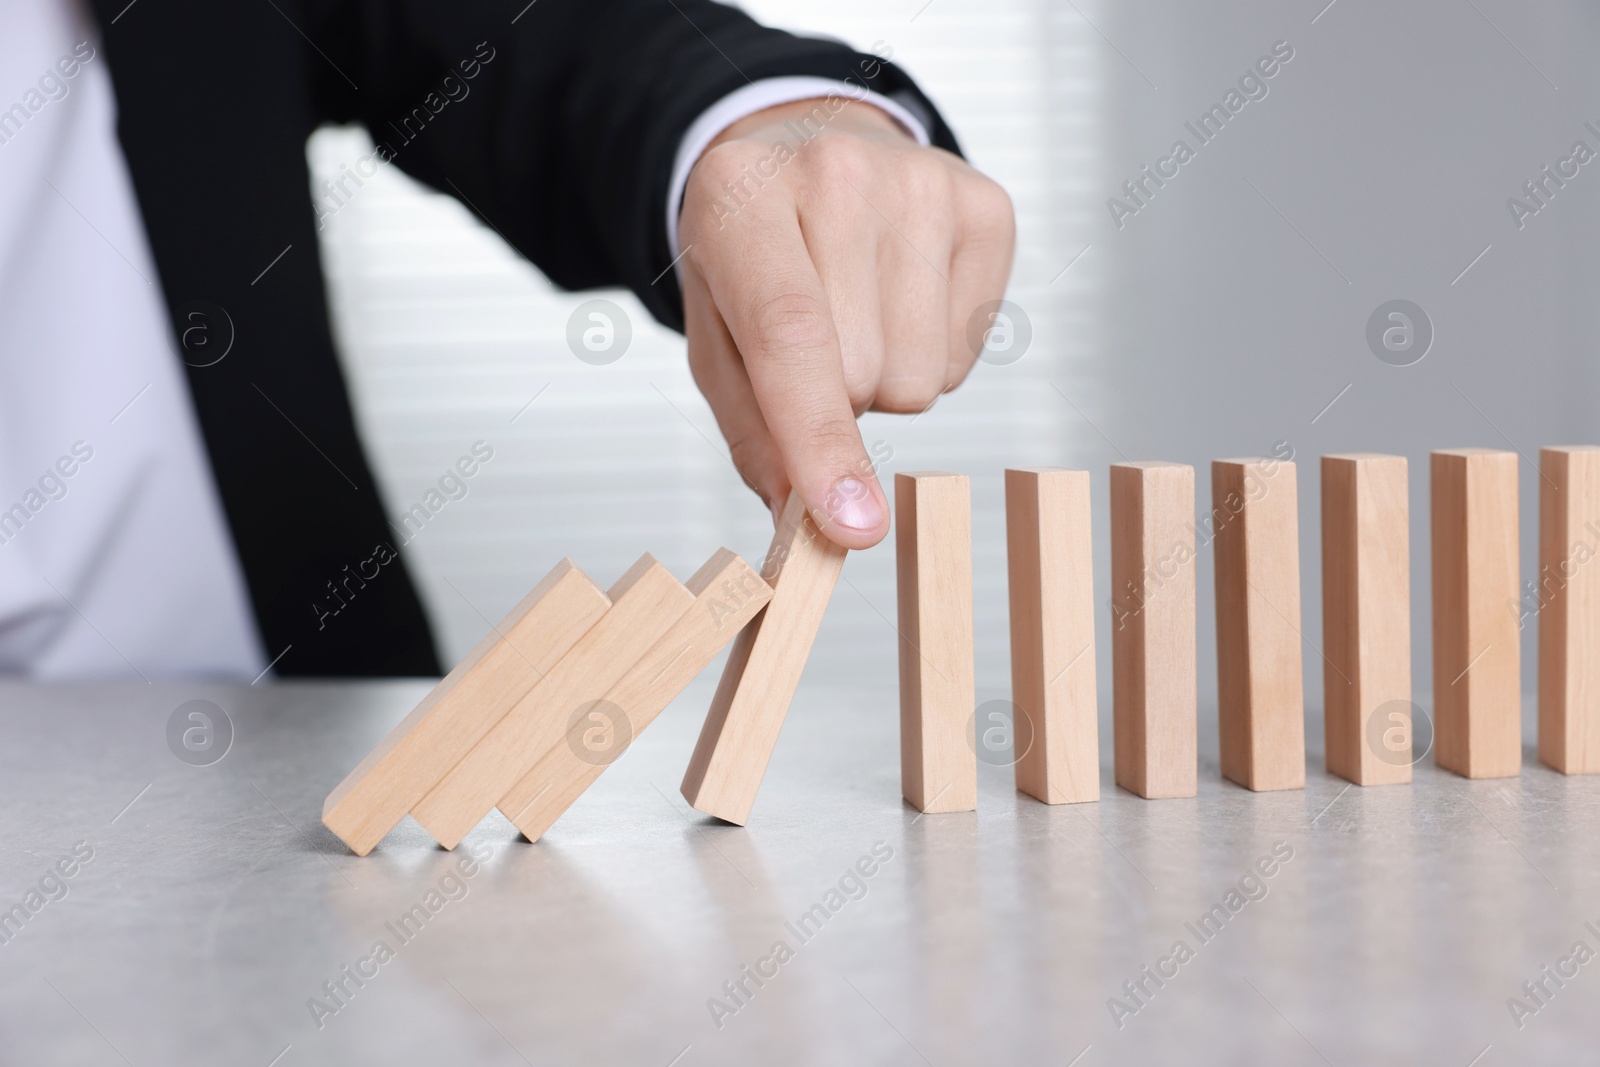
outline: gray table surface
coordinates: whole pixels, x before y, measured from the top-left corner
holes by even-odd
[[[1213,713],[1202,712],[1200,797],[1146,802],[1111,786],[1107,736],[1099,804],[1048,807],[1013,792],[1009,769],[982,767],[979,812],[920,817],[899,800],[895,691],[807,682],[795,704],[749,828],[719,825],[688,809],[676,789],[714,678],[690,688],[538,844],[523,843],[497,814],[449,854],[408,821],[367,858],[354,858],[319,823],[322,798],[428,688],[415,682],[225,686],[0,686],[0,909],[45,883],[44,903],[0,949],[0,1062],[7,1064],[643,1064],[1209,1064],[1590,1064],[1600,1057],[1600,958],[1581,966],[1517,1024],[1507,1002],[1583,944],[1599,953],[1600,780],[1561,777],[1532,760],[1515,780],[1468,782],[1423,763],[1411,787],[1353,788],[1321,771],[1320,719],[1308,720],[1311,774],[1305,791],[1254,795],[1218,779]],[[174,707],[196,697],[216,701],[236,726],[232,749],[213,766],[189,767],[169,752],[165,725]],[[1207,941],[1189,929],[1276,848],[1287,859]],[[393,952],[340,1006],[322,992],[382,940]],[[1139,1006],[1122,989],[1186,942],[1188,958]],[[723,990],[747,965],[773,975],[736,1002]],[[405,942],[387,925],[432,902],[429,922]],[[46,878],[75,845],[93,857],[60,882]],[[819,903],[828,919],[799,937],[790,926]],[[469,847],[483,859],[466,878],[457,868]],[[877,848],[870,879],[847,875]],[[1110,997],[1138,1010],[1113,1019]]]

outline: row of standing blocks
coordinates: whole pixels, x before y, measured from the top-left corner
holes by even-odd
[[[1114,463],[1110,481],[1114,764],[1116,784],[1146,798],[1195,796],[1197,788],[1195,552],[1209,541],[1214,551],[1219,740],[1222,775],[1251,790],[1297,789],[1305,783],[1297,470],[1290,460],[1264,457],[1213,462],[1211,511],[1196,524],[1194,468],[1176,463]],[[1540,466],[1540,568],[1531,610],[1518,592],[1518,454],[1486,449],[1436,450],[1430,461],[1434,724],[1438,765],[1472,778],[1515,776],[1521,769],[1520,631],[1527,614],[1537,612],[1539,631],[1539,757],[1561,773],[1600,773],[1600,570],[1586,568],[1600,546],[1600,447],[1544,448]],[[1352,454],[1321,457],[1325,750],[1328,770],[1361,786],[1410,782],[1412,764],[1408,464],[1400,455]],[[1007,470],[1005,488],[1017,788],[1047,803],[1092,801],[1099,795],[1089,474],[1054,468]],[[976,804],[971,639],[970,518],[967,481],[960,475],[927,472],[896,477],[903,782],[906,799],[923,811],[967,810]]]
[[[845,558],[791,495],[760,572],[724,548],[683,584],[647,554],[605,592],[565,559],[327,796],[322,821],[360,856],[409,816],[450,849],[495,808],[536,841],[725,646],[732,646],[680,789],[690,806],[731,823],[746,823]],[[1193,468],[1175,463],[1121,463],[1110,468],[1114,760],[1116,784],[1147,798],[1193,796],[1198,788],[1195,562],[1200,537],[1214,545],[1221,772],[1251,790],[1303,788],[1305,778],[1296,468],[1287,458],[1216,460],[1209,518],[1196,525]],[[1322,457],[1324,693],[1327,769],[1363,786],[1411,780],[1408,465],[1403,457],[1359,454]],[[1521,770],[1517,454],[1478,449],[1436,451],[1431,458],[1435,744],[1438,763],[1468,777],[1512,776]],[[1039,468],[1006,471],[1006,523],[1017,788],[1049,804],[1098,800],[1099,778],[1089,477],[1085,471]],[[977,803],[970,488],[965,475],[924,471],[895,476],[902,795],[921,812],[972,810]],[[1600,545],[1600,448],[1545,448],[1541,462],[1539,618],[1539,757],[1562,773],[1600,773],[1600,568],[1586,568]]]

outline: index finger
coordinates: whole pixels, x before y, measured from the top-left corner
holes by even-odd
[[[845,548],[858,549],[877,544],[889,530],[888,506],[861,438],[846,387],[839,338],[822,282],[806,245],[794,205],[775,190],[747,205],[720,233],[716,248],[695,258],[741,355],[759,406],[786,465],[792,483],[822,533]]]

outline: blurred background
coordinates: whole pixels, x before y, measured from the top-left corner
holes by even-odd
[[[1415,699],[1430,710],[1427,454],[1431,448],[1480,445],[1521,451],[1523,578],[1535,575],[1539,446],[1600,440],[1594,299],[1600,164],[1584,166],[1538,205],[1523,188],[1583,142],[1600,152],[1594,44],[1600,37],[1600,11],[1582,3],[1540,4],[1537,19],[1511,0],[1333,0],[1114,3],[1107,0],[761,0],[740,5],[767,22],[893,55],[946,113],[972,162],[1007,187],[1018,210],[1019,248],[1009,297],[1027,317],[1032,339],[1019,360],[979,364],[965,386],[919,417],[867,415],[860,426],[887,484],[896,471],[945,468],[972,476],[979,700],[1009,692],[1002,479],[1005,466],[1058,464],[1092,472],[1102,705],[1110,704],[1108,464],[1124,459],[1171,459],[1196,466],[1197,513],[1209,510],[1211,459],[1292,448],[1299,466],[1304,657],[1308,705],[1320,707],[1322,682],[1318,456],[1362,449],[1410,457]],[[477,440],[493,447],[493,461],[410,544],[410,556],[448,661],[460,657],[557,559],[570,554],[604,586],[647,550],[685,578],[720,544],[758,560],[771,536],[770,516],[735,473],[711,414],[689,378],[682,339],[655,325],[627,292],[561,294],[459,205],[386,167],[321,229],[335,321],[361,424],[395,522]],[[893,539],[850,558],[807,670],[810,677],[892,686],[896,668]],[[622,359],[599,367],[576,358],[566,338],[577,305],[598,295],[624,309],[633,337]],[[1292,54],[1207,144],[1188,130],[1275,49]],[[1378,358],[1367,323],[1380,306],[1401,298],[1422,309],[1413,349]],[[328,128],[307,145],[316,184],[372,151],[364,131]],[[1216,699],[1211,556],[1199,554],[1199,684],[1203,707]],[[1195,155],[1140,205],[1123,191],[1183,139]],[[1524,691],[1534,689],[1533,624],[1524,631]],[[1540,210],[1516,219],[1510,197]]]

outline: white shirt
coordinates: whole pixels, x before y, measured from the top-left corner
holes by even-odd
[[[214,676],[255,681],[269,668],[240,565],[218,496],[115,127],[115,101],[94,25],[76,4],[57,0],[7,0],[0,54],[0,111],[0,672],[40,679]],[[747,115],[781,103],[838,93],[879,106],[927,144],[925,126],[892,100],[823,78],[777,78],[749,84],[711,107],[686,133],[678,149],[666,212],[675,257],[678,212],[690,168],[718,132]]]
[[[267,666],[238,561],[218,498],[115,127],[115,109],[109,75],[91,23],[78,6],[56,0],[7,0],[0,56],[0,261],[0,671],[42,679],[213,675],[252,679]],[[72,78],[61,75],[78,42],[87,42]]]

